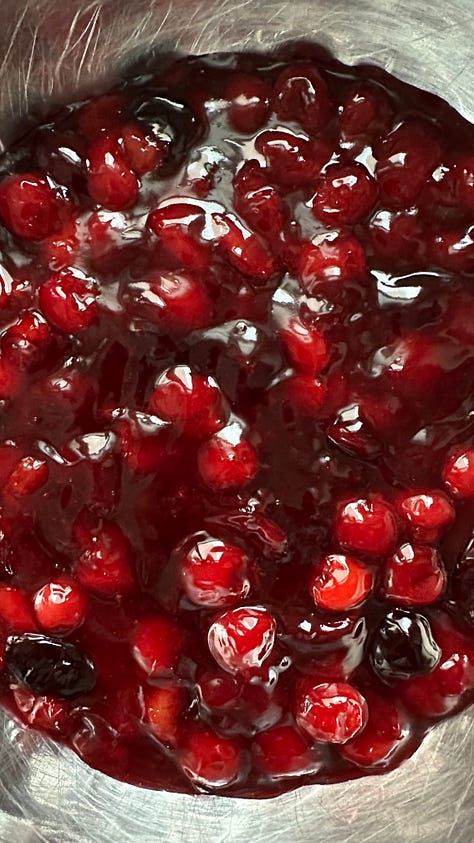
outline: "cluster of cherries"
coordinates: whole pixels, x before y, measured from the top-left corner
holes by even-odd
[[[412,753],[431,724],[470,703],[474,686],[474,130],[445,104],[376,71],[349,69],[329,60],[236,55],[165,62],[108,94],[70,106],[6,153],[0,163],[0,690],[3,701],[29,724],[69,744],[86,762],[118,778],[158,789],[222,791],[230,795],[271,795],[304,783],[335,781],[392,768]]]

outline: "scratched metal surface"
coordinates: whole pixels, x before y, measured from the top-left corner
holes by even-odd
[[[73,754],[37,734],[27,732],[0,711],[0,843],[220,843],[315,843],[321,839],[330,843],[474,843],[474,709],[470,710],[434,730],[414,757],[393,773],[341,785],[308,787],[270,801],[242,801],[221,797],[190,797],[139,790],[91,771]],[[444,96],[467,117],[474,120],[474,8],[471,0],[330,0],[104,0],[0,0],[0,147],[8,141],[19,117],[35,107],[105,84],[111,72],[133,61],[151,47],[197,53],[248,48],[266,49],[293,38],[309,37],[331,49],[341,60],[351,63],[369,60],[412,82]]]

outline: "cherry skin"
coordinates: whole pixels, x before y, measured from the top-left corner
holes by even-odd
[[[310,590],[316,605],[323,609],[343,612],[359,606],[369,595],[374,583],[374,577],[372,571],[365,565],[352,557],[339,554],[332,554],[322,558],[315,569],[311,584]]]
[[[68,270],[64,270],[50,277],[40,288],[39,297],[41,309],[48,322],[61,331],[68,333],[75,333],[88,327],[96,320],[97,314],[96,300],[98,291],[93,281],[75,274]]]
[[[133,634],[132,643],[132,653],[140,668],[150,677],[166,676],[174,671],[177,666],[182,650],[182,637],[176,625],[171,620],[164,616],[150,616],[139,621]]]
[[[209,630],[208,637],[209,648],[212,655],[221,668],[231,673],[246,673],[258,670],[270,655],[275,641],[276,627],[276,622],[274,618],[266,609],[259,607],[243,607],[230,610],[214,621]]]
[[[228,490],[241,488],[254,479],[258,471],[258,460],[257,453],[253,445],[245,439],[238,424],[234,423],[226,428],[224,428],[201,445],[198,452],[198,468],[200,476],[206,485],[215,490]]]
[[[194,277],[192,273],[184,271],[174,272],[156,272],[150,275],[144,280],[130,283],[124,292],[124,301],[126,309],[131,315],[142,318],[173,336],[185,335],[189,332],[206,326],[211,322],[213,309],[210,298],[203,283]]]
[[[187,366],[178,366],[163,373],[157,381],[149,402],[150,410],[161,418],[174,424],[180,430],[193,437],[200,439],[218,431],[225,425],[227,413],[222,393],[214,378],[196,374]]]
[[[407,264],[414,264],[420,261],[425,257],[427,248],[425,227],[417,209],[396,212],[383,209],[373,215],[368,225],[371,242],[378,258],[384,260],[388,265]]]
[[[263,281],[269,278],[276,270],[276,264],[275,260],[264,243],[235,217],[230,215],[224,215],[215,213],[212,218],[215,226],[218,241],[222,251],[232,265],[242,273]]]
[[[88,139],[91,139],[117,126],[120,120],[126,104],[124,96],[120,93],[110,93],[97,98],[92,99],[81,107],[78,116],[79,131]]]
[[[229,102],[229,122],[237,131],[249,134],[256,132],[265,124],[269,115],[271,90],[263,80],[256,76],[240,73],[232,76],[226,88],[225,94]]]
[[[428,544],[437,542],[452,524],[455,518],[455,510],[447,497],[440,492],[434,491],[417,492],[413,494],[405,493],[400,496],[397,501],[397,512],[406,523],[411,535],[415,541]]]
[[[137,176],[142,176],[156,169],[162,162],[166,155],[167,147],[165,143],[156,140],[151,133],[149,134],[145,133],[137,123],[128,123],[120,127],[119,132],[121,143],[124,149],[125,159],[132,170]]]
[[[249,575],[249,560],[247,554],[240,548],[203,534],[186,551],[180,563],[180,576],[183,589],[189,599],[194,604],[207,607],[224,607],[237,603],[249,594],[251,586]]]
[[[37,625],[31,601],[23,591],[17,588],[10,586],[2,585],[0,588],[0,623],[6,627],[9,631],[22,632],[36,631]]]
[[[146,719],[153,736],[164,744],[175,745],[178,737],[180,722],[184,707],[184,691],[179,685],[166,685],[168,686],[154,688],[149,691],[146,698]]]
[[[390,505],[382,497],[370,499],[356,499],[340,504],[337,510],[334,525],[335,536],[341,545],[352,551],[357,551],[377,556],[383,556],[394,546],[397,534],[397,526],[394,513]]]
[[[23,687],[19,686],[13,689],[13,695],[16,706],[21,716],[26,723],[34,728],[39,729],[60,737],[65,738],[70,731],[70,715],[69,706],[66,702],[47,695],[37,695]]]
[[[331,159],[333,151],[330,145],[321,140],[309,141],[290,132],[272,129],[261,133],[256,139],[255,144],[256,149],[264,156],[272,180],[282,187],[291,188],[306,188],[314,183],[324,165]]]
[[[273,94],[273,107],[279,119],[285,121],[296,121],[311,135],[321,130],[327,121],[331,110],[331,105],[327,85],[315,65],[309,62],[300,62],[289,66],[281,71],[275,82]]]
[[[409,679],[403,686],[403,699],[408,709],[416,714],[432,718],[451,713],[459,706],[465,693],[474,687],[474,650],[471,643],[460,630],[455,629],[446,617],[438,617],[438,623],[432,623],[433,636],[441,650],[441,656],[435,668],[429,673]]]
[[[292,318],[287,326],[281,332],[281,338],[288,356],[293,365],[302,372],[315,376],[325,369],[330,359],[330,350],[327,342],[323,335],[315,329],[310,328],[296,318]]]
[[[376,201],[377,195],[376,182],[362,165],[338,165],[334,164],[327,168],[316,184],[316,192],[312,202],[312,210],[317,219],[325,223],[338,225],[353,224],[362,220],[372,209]]]
[[[20,370],[35,370],[42,364],[49,348],[51,337],[51,330],[46,320],[39,312],[31,310],[24,313],[3,335],[1,339],[1,348],[4,359]]]
[[[344,282],[364,276],[366,270],[366,260],[363,247],[353,235],[340,234],[333,232],[317,238],[311,242],[303,243],[298,257],[297,275],[306,294],[311,295],[317,292],[319,283],[327,281]]]
[[[276,189],[271,184],[265,169],[264,170],[256,160],[250,160],[245,162],[234,178],[233,183],[234,189],[233,200],[234,206],[239,215],[249,224],[251,228],[267,240],[274,237],[280,238],[284,228],[286,213],[283,201]]]
[[[205,788],[217,789],[227,787],[238,780],[243,771],[244,760],[242,748],[236,739],[221,737],[207,728],[191,730],[178,747],[178,758],[184,773],[193,781]]]
[[[8,497],[20,498],[31,495],[36,492],[47,483],[49,475],[49,469],[46,461],[32,457],[25,457],[17,463],[6,484],[4,492]]]
[[[363,768],[384,767],[392,763],[395,757],[403,751],[410,737],[410,726],[408,717],[403,708],[372,692],[367,695],[368,711],[368,719],[365,728],[353,738],[338,747],[339,751],[343,758]]]
[[[110,210],[120,210],[130,208],[137,202],[139,190],[139,181],[126,162],[126,158],[123,154],[113,134],[101,136],[93,143],[89,151],[89,161],[88,190],[92,200],[96,203]]]
[[[396,609],[387,613],[378,629],[373,642],[371,657],[373,669],[382,680],[390,684],[399,680],[406,680],[432,671],[440,661],[441,653],[440,647],[434,639],[432,631],[428,618],[412,610]]]
[[[302,417],[311,418],[318,418],[324,411],[328,394],[326,385],[324,381],[311,375],[297,372],[283,381],[275,388],[277,402],[281,401],[281,397],[288,404]]]
[[[80,584],[86,589],[104,597],[114,597],[131,591],[134,586],[134,578],[130,558],[130,551],[128,543],[119,527],[114,523],[100,519],[84,526],[75,525],[82,551],[77,560],[75,567],[75,575]]]
[[[367,704],[363,696],[354,688],[350,685],[341,682],[317,684],[299,693],[296,703],[296,722],[300,729],[314,740],[335,744],[343,744],[356,736],[366,726],[368,718],[368,711]]]
[[[59,634],[72,632],[83,624],[87,611],[87,599],[83,589],[73,581],[66,578],[59,578],[55,581],[48,583],[37,592],[34,598],[34,609],[39,625],[47,631]]]
[[[278,725],[260,733],[254,738],[253,749],[255,763],[265,776],[275,779],[301,775],[317,770],[320,763],[316,753],[312,752],[303,736],[293,725]]]
[[[23,173],[25,174],[8,176],[0,182],[0,218],[3,222],[15,235],[29,240],[38,241],[58,231],[71,213],[71,208],[59,189],[54,187],[41,175],[33,173]]]
[[[373,139],[379,137],[389,126],[392,116],[392,108],[388,98],[381,89],[372,88],[368,85],[356,85],[349,93],[343,103],[340,123],[342,136],[346,139],[353,139],[362,135]]]
[[[408,208],[416,198],[424,184],[439,162],[441,153],[440,146],[428,127],[418,123],[407,121],[399,126],[384,139],[376,151],[377,162],[376,169],[376,177],[379,185],[382,198],[392,207],[403,207]]]
[[[433,548],[405,543],[387,560],[385,572],[384,590],[387,597],[401,605],[430,604],[437,601],[444,592],[446,585],[446,572],[439,553]]]
[[[199,206],[184,202],[170,204],[153,211],[148,218],[148,225],[166,248],[179,262],[182,266],[191,268],[195,270],[205,270],[210,266],[211,260],[209,247],[202,242],[201,237],[205,223],[205,214]]]
[[[456,498],[468,500],[474,499],[474,450],[467,448],[466,449],[458,451],[449,458],[444,468],[443,475],[443,479],[448,492]]]

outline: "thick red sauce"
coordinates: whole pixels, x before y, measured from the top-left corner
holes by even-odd
[[[329,782],[391,769],[412,753],[433,723],[469,704],[474,686],[474,571],[471,533],[474,525],[474,238],[474,129],[445,104],[371,68],[351,69],[329,60],[234,55],[166,62],[104,96],[71,106],[34,130],[2,159],[0,187],[0,488],[0,626],[3,655],[2,698],[28,723],[69,744],[86,762],[112,776],[147,787],[265,797],[310,782]]]

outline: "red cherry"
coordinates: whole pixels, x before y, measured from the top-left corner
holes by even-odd
[[[227,258],[234,267],[244,274],[260,280],[267,280],[276,270],[276,262],[264,243],[234,216],[229,214],[225,215],[214,213],[212,217],[216,228],[218,241],[222,250]]]
[[[230,610],[222,615],[211,625],[208,635],[208,641],[210,652],[220,667],[230,673],[251,673],[259,670],[270,655],[275,642],[276,628],[275,618],[264,608],[248,606]]]
[[[406,121],[385,137],[375,151],[377,162],[375,174],[378,182],[381,198],[392,207],[409,208],[433,171],[440,162],[441,149],[429,126],[413,121]]]
[[[25,173],[7,176],[0,181],[0,219],[11,232],[28,240],[41,240],[60,230],[72,212],[72,207],[58,187],[54,186],[43,176],[33,173]]]
[[[199,695],[200,702],[208,711],[219,710],[226,710],[234,704],[238,696],[241,689],[238,681],[236,677],[216,669],[213,671],[206,671],[198,676],[196,684],[196,689]]]
[[[351,139],[362,135],[371,138],[377,138],[388,129],[393,113],[390,101],[381,88],[377,88],[362,84],[358,84],[351,89],[344,100],[340,119],[341,133],[344,138]]]
[[[359,606],[368,596],[373,588],[374,580],[373,572],[363,563],[349,556],[338,554],[332,554],[322,558],[315,569],[310,588],[314,600],[317,606],[330,611],[339,611],[343,612]]]
[[[136,236],[136,228],[131,237],[131,225],[124,214],[112,211],[97,210],[90,215],[87,221],[87,226],[84,233],[82,251],[87,243],[86,253],[91,267],[97,272],[119,272],[127,266],[136,253],[139,246],[143,245],[143,239]]]
[[[83,105],[78,113],[78,119],[79,131],[88,139],[92,139],[103,133],[117,126],[121,119],[126,103],[125,96],[121,93],[111,93],[92,100]]]
[[[474,649],[471,642],[446,618],[431,624],[437,644],[441,647],[442,653],[440,661],[430,673],[410,679],[403,683],[402,692],[403,699],[410,710],[425,717],[438,717],[452,712],[460,703],[464,694],[474,688]]]
[[[36,311],[32,310],[24,312],[17,321],[6,330],[1,339],[1,350],[4,359],[20,370],[35,369],[42,363],[47,352],[51,336],[51,330],[43,315]]]
[[[361,164],[344,165],[335,164],[328,167],[316,184],[316,192],[312,200],[312,211],[317,219],[329,224],[336,225],[353,224],[360,221],[370,213],[377,199],[377,186],[375,181]]]
[[[366,265],[364,249],[357,239],[351,235],[334,232],[329,232],[311,242],[304,242],[298,256],[297,275],[307,296],[316,292],[318,283],[326,281],[346,281],[359,278],[366,273]]]
[[[470,500],[474,499],[474,449],[470,448],[461,448],[454,453],[446,462],[443,472],[443,479],[447,489],[456,498]]]
[[[311,62],[299,62],[284,68],[278,76],[275,82],[273,96],[273,107],[279,119],[285,121],[296,121],[311,135],[320,131],[328,121],[332,106],[329,96],[327,85],[316,67]]]
[[[417,208],[410,208],[409,210],[396,212],[387,210],[378,210],[370,220],[368,230],[373,247],[377,257],[389,262],[403,263],[408,261],[419,262],[425,257],[426,247],[426,231]]]
[[[339,752],[346,760],[363,768],[375,766],[382,767],[392,763],[394,757],[404,749],[410,737],[409,722],[405,713],[401,707],[372,691],[365,696],[368,704],[368,720],[364,729],[358,734],[339,748]]]
[[[397,536],[397,525],[394,513],[390,504],[381,497],[372,498],[355,498],[340,504],[337,509],[334,524],[334,533],[337,540],[341,545],[352,551],[357,551],[377,556],[386,555],[394,546]]]
[[[226,787],[237,782],[244,772],[244,760],[243,751],[239,741],[234,738],[221,737],[211,730],[196,726],[190,730],[178,747],[178,759],[185,775],[198,785],[214,789]]]
[[[160,742],[175,746],[184,708],[184,691],[180,686],[174,685],[167,686],[154,688],[147,693],[146,700],[146,719],[152,733]]]
[[[41,242],[41,255],[47,267],[53,270],[59,270],[75,264],[79,260],[80,244],[78,234],[78,218],[72,217],[56,232],[51,234]]]
[[[0,585],[0,624],[4,625],[8,631],[17,632],[32,632],[37,630],[36,621],[31,601],[27,596],[24,591],[10,586]]]
[[[233,423],[217,433],[200,446],[197,456],[199,474],[206,485],[215,490],[240,489],[255,478],[259,468],[257,452],[253,445],[245,439],[238,423]]]
[[[287,378],[281,383],[284,395],[284,399],[298,413],[309,418],[320,416],[323,409],[324,409],[327,396],[327,386],[320,380],[310,375],[298,373]]]
[[[175,671],[182,653],[183,645],[182,635],[176,623],[164,616],[154,615],[142,619],[137,623],[132,640],[132,653],[140,668],[150,677],[165,676]]]
[[[461,343],[470,346],[474,346],[474,296],[469,292],[461,291],[454,296],[449,296],[443,322],[443,329],[446,334]]]
[[[228,114],[230,123],[236,130],[245,134],[251,134],[259,130],[267,121],[269,115],[271,90],[268,84],[262,79],[257,76],[243,73],[235,73],[231,77],[225,89],[225,97],[229,102]]]
[[[164,426],[141,425],[133,419],[119,423],[117,430],[121,445],[121,452],[128,467],[137,474],[148,474],[160,471],[172,452],[168,427]]]
[[[212,319],[213,305],[204,285],[188,271],[164,272],[156,271],[144,280],[128,284],[124,292],[125,307],[130,314],[146,320],[160,328],[164,332],[175,335],[186,334],[199,328],[207,327]]]
[[[321,765],[321,761],[315,751],[310,749],[307,742],[296,728],[290,724],[277,725],[256,735],[253,742],[253,755],[256,766],[264,775],[272,779],[278,779],[283,777],[303,775],[312,772],[316,772]]]
[[[407,492],[399,496],[396,502],[398,515],[406,522],[408,530],[415,541],[426,544],[437,542],[454,521],[455,517],[454,507],[443,493],[431,490],[411,493]]]
[[[280,336],[286,352],[291,362],[296,368],[304,373],[315,377],[328,365],[330,357],[330,350],[326,340],[320,331],[305,324],[296,317],[292,317],[285,328],[281,331]]]
[[[134,579],[131,565],[129,544],[119,527],[112,522],[97,518],[91,525],[87,524],[83,527],[76,523],[76,535],[80,535],[79,543],[83,546],[83,551],[75,565],[75,576],[83,587],[103,597],[112,597],[129,592],[134,587]]]
[[[286,215],[285,207],[282,199],[275,188],[269,184],[269,180],[265,170],[261,168],[258,162],[253,159],[245,162],[234,178],[233,183],[234,190],[233,201],[234,207],[238,214],[249,224],[252,229],[269,241],[280,238],[284,227]]]
[[[39,625],[45,630],[56,633],[69,633],[82,625],[85,619],[87,610],[87,598],[81,587],[68,578],[62,577],[44,585],[36,594],[34,598],[34,609]]]
[[[470,273],[474,272],[474,234],[470,223],[468,226],[462,226],[451,229],[441,231],[434,235],[429,244],[430,260],[436,265],[455,272],[466,272]]]
[[[186,551],[180,562],[180,578],[183,589],[190,601],[197,605],[208,607],[223,607],[231,605],[247,597],[251,586],[249,576],[249,560],[247,555],[242,549],[205,534],[199,534],[197,539]]]
[[[468,213],[474,213],[474,157],[471,155],[466,155],[456,159],[454,167],[454,179],[456,187],[456,199],[458,199]]]
[[[405,543],[387,560],[385,572],[384,589],[386,597],[402,605],[430,604],[439,599],[445,590],[447,578],[443,563],[438,552],[433,548]]]
[[[264,156],[269,170],[271,179],[283,187],[290,188],[312,188],[314,181],[333,155],[333,147],[324,140],[318,139],[311,141],[300,137],[288,130],[271,129],[264,132],[257,136],[255,143],[256,150]]]
[[[204,438],[224,427],[228,413],[221,390],[214,378],[198,374],[192,371],[190,367],[183,365],[167,370],[159,377],[149,401],[150,411],[163,419],[172,423],[181,431],[194,438]]]
[[[17,708],[25,722],[32,727],[63,737],[67,736],[70,729],[70,708],[66,702],[49,696],[41,695],[36,695],[24,687],[13,687],[13,695]]]
[[[201,237],[205,223],[205,213],[200,207],[189,202],[174,202],[151,212],[146,223],[158,237],[169,252],[178,260],[181,265],[197,270],[203,270],[209,268],[211,261],[210,245],[202,241]]]
[[[39,300],[42,312],[50,324],[59,330],[68,333],[76,333],[90,326],[96,319],[98,290],[94,282],[69,270],[63,270],[53,275],[41,285],[39,293]]]
[[[124,150],[124,156],[127,164],[139,177],[154,170],[162,163],[167,151],[167,145],[158,141],[150,134],[146,134],[138,124],[134,123],[128,123],[120,127],[119,133],[119,137]]]
[[[374,358],[373,373],[389,378],[392,385],[401,395],[416,399],[422,392],[424,401],[430,396],[437,401],[436,387],[442,383],[447,373],[455,370],[461,366],[465,359],[463,351],[458,345],[448,338],[436,336],[420,332],[413,332],[402,337],[392,345],[378,351]]]
[[[296,718],[297,724],[302,731],[310,736],[313,740],[337,744],[343,744],[356,736],[366,726],[368,718],[368,711],[367,704],[364,698],[353,686],[340,682],[335,683],[324,683],[304,688],[298,696],[296,706]]]
[[[46,461],[29,456],[21,459],[14,468],[4,488],[4,494],[9,497],[20,498],[33,494],[46,484],[49,474],[49,469]]]
[[[110,210],[121,210],[129,208],[135,205],[138,199],[139,189],[138,179],[127,164],[123,153],[114,135],[105,134],[94,141],[89,151],[89,171],[87,183],[89,194],[95,203]]]

